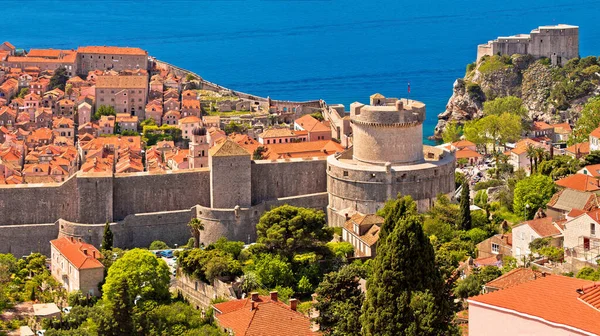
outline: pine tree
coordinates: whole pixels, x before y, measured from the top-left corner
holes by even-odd
[[[466,231],[470,230],[472,226],[472,222],[470,208],[470,192],[469,185],[467,181],[462,183],[462,188],[460,200],[460,211],[458,223],[459,228]]]
[[[113,246],[113,234],[110,228],[110,226],[109,222],[106,222],[104,232],[103,238],[102,247],[105,250],[112,250]]]
[[[451,323],[453,317],[452,298],[447,295],[444,281],[436,264],[434,249],[422,230],[422,217],[415,215],[411,215],[405,218],[400,219],[393,230],[384,241],[380,241],[374,261],[373,272],[367,283],[367,298],[363,306],[361,318],[362,332],[364,336],[421,335],[446,335],[455,330]]]

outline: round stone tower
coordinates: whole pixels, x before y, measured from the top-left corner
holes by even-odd
[[[328,218],[331,226],[342,226],[349,217],[356,213],[367,214],[374,213],[384,205],[387,200],[394,198],[399,194],[411,196],[416,201],[419,211],[427,211],[439,193],[450,194],[454,191],[454,177],[455,159],[452,153],[441,148],[423,145],[422,124],[425,118],[425,104],[414,100],[389,98],[376,94],[371,97],[370,105],[354,103],[350,107],[350,121],[352,125],[352,147],[344,152],[328,157],[327,177],[328,205]]]
[[[353,134],[353,158],[358,161],[373,164],[384,164],[388,162],[392,164],[411,164],[423,161],[422,130],[422,123],[425,117],[425,106],[422,102],[403,100],[396,100],[388,103],[390,105],[364,105],[357,103],[351,104],[351,119]]]

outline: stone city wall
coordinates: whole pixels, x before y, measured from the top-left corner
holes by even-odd
[[[326,164],[326,159],[312,158],[307,159],[298,159],[276,160],[272,161],[264,160],[253,161],[252,168],[252,204],[254,205],[266,200],[276,199],[285,197],[325,192],[327,191]]]

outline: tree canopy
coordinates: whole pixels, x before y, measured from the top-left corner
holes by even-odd
[[[526,108],[524,107],[522,99],[514,96],[508,96],[504,97],[500,97],[493,100],[488,101],[484,102],[483,111],[485,115],[495,115],[499,116],[505,113],[513,114],[523,118],[527,117],[528,112]]]
[[[367,297],[362,309],[362,314],[361,318],[363,335],[446,335],[452,327],[451,322],[453,316],[451,298],[445,295],[445,283],[437,266],[434,250],[429,240],[424,234],[422,228],[422,218],[417,215],[410,215],[405,217],[400,216],[392,231],[382,240],[380,239],[373,267],[373,273],[367,282]]]
[[[532,219],[534,214],[539,208],[543,208],[555,192],[555,186],[551,177],[538,174],[535,174],[517,182],[514,192],[513,208],[514,208],[516,214],[528,219]]]
[[[112,232],[110,228],[110,223],[106,222],[103,235],[102,249],[107,250],[112,250],[113,246],[113,241],[114,237]]]
[[[522,130],[521,116],[505,112],[499,115],[491,114],[477,120],[468,122],[465,126],[464,131],[466,139],[479,145],[488,144],[494,145],[494,152],[497,145],[504,146],[508,142],[515,142],[520,138]]]
[[[452,121],[448,123],[447,123],[442,134],[442,138],[444,143],[450,143],[455,142],[459,140],[462,134],[462,127],[458,125],[456,121]]]
[[[104,300],[112,301],[117,294],[117,289],[123,279],[127,279],[128,289],[130,297],[134,298],[138,297],[143,301],[150,300],[159,302],[169,299],[169,283],[170,279],[168,266],[162,259],[158,259],[150,251],[138,249],[129,250],[109,268],[105,283],[102,288]]]
[[[579,118],[576,122],[571,135],[568,141],[569,144],[581,143],[587,141],[588,141],[589,135],[593,130],[599,127],[600,123],[600,97],[595,97],[589,99],[582,109],[581,114]]]
[[[315,322],[319,324],[320,330],[324,335],[341,336],[360,336],[361,327],[360,322],[361,309],[364,299],[364,294],[360,288],[359,280],[366,275],[363,268],[354,264],[342,267],[338,272],[332,272],[327,274],[316,290],[316,303],[314,307],[320,314],[315,318]]]
[[[116,116],[116,113],[114,107],[110,106],[102,105],[98,107],[98,108],[94,114],[93,117],[94,120],[98,120],[103,116],[107,116],[111,115]]]
[[[322,211],[318,210],[297,207],[286,205],[274,208],[263,214],[256,227],[257,233],[257,243],[263,244],[271,251],[276,251],[281,254],[290,255],[303,251],[309,251],[318,246],[321,246],[332,239],[333,231],[326,223],[325,215]]]
[[[57,88],[64,91],[65,89],[66,82],[68,81],[69,77],[67,73],[67,69],[65,67],[61,66],[54,71],[53,75],[50,80],[49,84],[49,88],[51,89],[55,89]]]

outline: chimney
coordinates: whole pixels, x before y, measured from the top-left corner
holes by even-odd
[[[75,238],[71,236],[70,239],[72,243],[75,243]]]
[[[276,291],[271,291],[270,293],[270,297],[271,301],[275,301],[274,302],[278,301],[278,292]]]
[[[80,236],[78,239],[79,244],[80,243],[82,243],[82,239]]]
[[[256,302],[252,301],[251,303],[250,310],[252,311],[256,308],[255,304],[256,306]]]
[[[254,301],[258,301],[259,293],[257,292],[252,292],[251,295],[251,300]]]
[[[93,258],[96,259],[96,251],[94,250],[93,249],[92,254]]]
[[[83,251],[84,255],[86,255],[87,257],[88,253],[88,250],[84,248],[82,251]]]
[[[291,310],[295,311],[297,310],[298,300],[296,299],[290,299],[289,301]]]

